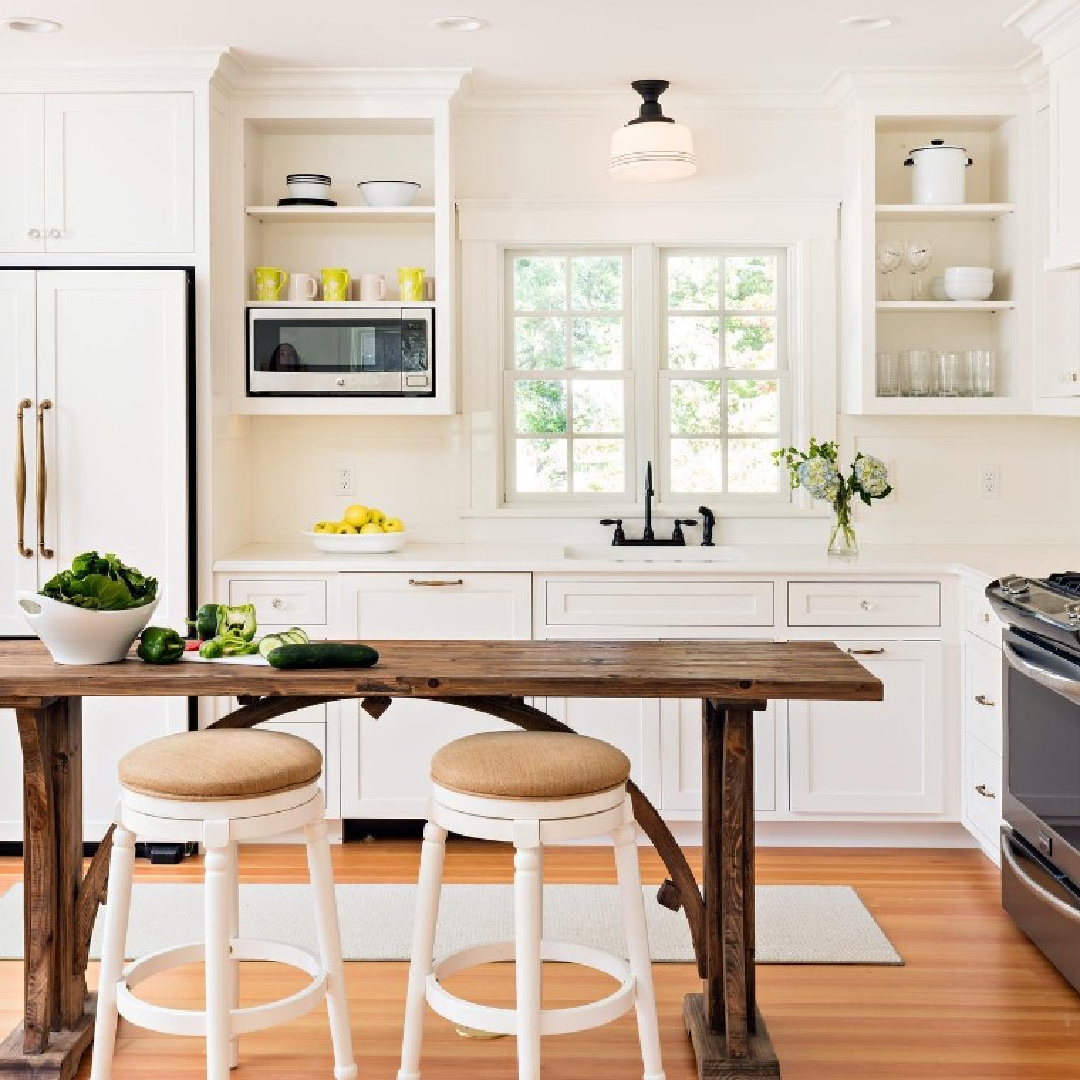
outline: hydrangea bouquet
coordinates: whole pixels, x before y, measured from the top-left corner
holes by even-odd
[[[811,437],[808,451],[790,447],[775,451],[772,456],[778,465],[785,465],[788,469],[792,488],[803,487],[813,498],[827,500],[833,508],[836,518],[830,537],[828,553],[832,557],[852,559],[858,556],[858,548],[851,521],[851,499],[857,495],[868,506],[872,500],[887,497],[892,491],[885,465],[877,458],[858,452],[846,475],[838,468],[838,445],[832,441],[820,443]]]

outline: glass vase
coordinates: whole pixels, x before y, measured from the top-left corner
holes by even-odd
[[[848,561],[858,559],[858,547],[851,519],[851,508],[849,500],[842,500],[834,504],[834,510],[836,517],[830,536],[827,552],[828,557]]]

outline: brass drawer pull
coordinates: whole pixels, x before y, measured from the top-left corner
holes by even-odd
[[[979,784],[974,788],[978,794],[989,799],[996,799],[996,793],[989,790],[987,788],[984,784]]]
[[[975,697],[975,701],[982,706],[992,707],[996,707],[996,702],[981,694],[977,694]]]
[[[991,614],[988,612],[982,612],[979,617],[982,623],[987,624],[991,623]]]
[[[37,506],[38,550],[41,557],[51,560],[54,556],[54,551],[46,546],[45,535],[47,476],[44,431],[44,412],[52,408],[52,400],[45,399],[39,403],[36,411],[37,429],[37,471],[36,484]]]
[[[862,649],[852,648],[845,649],[849,654],[854,656],[859,655],[877,655],[884,654],[886,651],[885,647],[879,647],[875,648],[866,648]]]
[[[27,475],[23,431],[23,419],[25,410],[32,407],[33,403],[31,399],[25,398],[19,402],[17,410],[16,458],[15,489],[17,536],[17,553],[26,558],[33,558],[34,550],[25,545],[25,507]]]
[[[435,587],[458,586],[464,585],[464,580],[460,578],[456,579],[445,579],[423,580],[409,578],[407,583],[411,586],[424,587]]]

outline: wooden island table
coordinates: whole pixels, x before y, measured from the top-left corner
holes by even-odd
[[[771,699],[881,700],[882,684],[847,653],[829,642],[645,641],[374,641],[381,658],[373,668],[281,672],[271,667],[185,662],[159,667],[132,658],[113,665],[58,667],[37,640],[0,641],[0,707],[16,709],[23,759],[24,791],[25,968],[23,1022],[0,1043],[0,1077],[70,1078],[92,1038],[94,996],[88,994],[85,976],[91,928],[106,893],[111,830],[82,873],[81,699],[90,696],[236,696],[240,706],[214,726],[249,727],[309,705],[358,697],[369,714],[380,717],[398,696],[451,702],[530,730],[571,730],[523,701],[527,697],[701,698],[703,702],[703,878],[700,888],[681,849],[656,810],[632,783],[630,789],[639,825],[655,845],[669,874],[656,896],[662,905],[686,914],[703,991],[686,996],[683,1016],[696,1053],[699,1076],[739,1080],[780,1076],[780,1067],[754,998],[754,914],[753,713]]]

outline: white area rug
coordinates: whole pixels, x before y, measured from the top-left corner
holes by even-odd
[[[901,964],[902,960],[853,889],[847,886],[758,886],[756,960],[761,963]],[[337,886],[344,955],[347,960],[408,960],[415,901],[415,885],[349,884]],[[140,955],[173,945],[202,939],[203,891],[199,884],[135,884],[128,937],[128,956]],[[588,944],[625,956],[617,894],[613,885],[555,885],[544,887],[545,935],[552,939]],[[438,957],[480,943],[513,938],[512,886],[506,885],[454,885],[443,888],[436,946]],[[278,939],[316,952],[312,905],[307,885],[241,885],[241,933],[246,937]],[[656,886],[644,887],[651,955],[658,962],[692,962],[690,935],[684,917],[661,907],[655,900]],[[19,884],[0,898],[0,959],[21,959],[23,891]],[[99,917],[91,945],[91,957],[98,958],[103,920]]]

